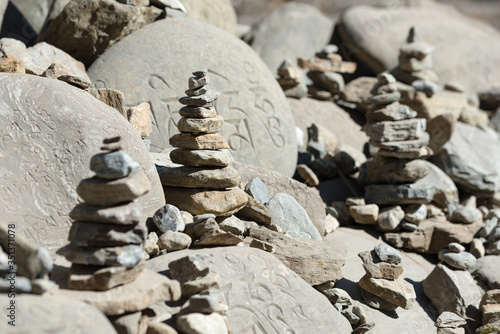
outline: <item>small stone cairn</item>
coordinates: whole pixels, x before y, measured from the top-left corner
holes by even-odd
[[[412,187],[414,183],[428,174],[428,168],[417,160],[432,153],[428,146],[429,142],[429,135],[426,131],[426,119],[416,118],[417,112],[398,102],[401,96],[397,88],[395,79],[391,74],[382,73],[377,76],[378,82],[372,91],[374,95],[369,99],[370,107],[366,114],[367,122],[363,129],[370,138],[370,143],[377,151],[373,159],[366,163],[364,174],[362,178],[365,184],[369,184],[366,188],[365,198],[366,202],[381,205],[410,204],[420,204],[430,202],[434,194],[432,189],[423,189]],[[412,171],[406,173],[407,169]]]
[[[435,48],[431,45],[422,41],[417,41],[415,28],[411,27],[406,42],[400,49],[399,58],[399,66],[393,73],[397,80],[411,85],[414,81],[421,80],[425,82],[429,81],[436,83],[440,80],[437,75],[432,69],[433,65],[432,53]]]
[[[94,177],[82,180],[77,188],[77,192],[84,202],[76,206],[69,215],[74,220],[68,238],[70,244],[60,249],[58,253],[66,257],[72,264],[69,275],[68,288],[76,290],[105,290],[134,281],[146,266],[143,260],[144,244],[147,234],[147,229],[142,220],[141,208],[133,201],[148,192],[151,187],[149,180],[145,173],[140,169],[140,165],[121,149],[120,138],[116,137],[109,139],[104,139],[102,148],[105,152],[92,156],[89,168],[96,173]]]
[[[282,88],[286,96],[288,97],[300,99],[307,96],[307,86],[302,82],[302,78],[303,74],[301,70],[294,65],[289,59],[285,59],[280,66],[277,71],[278,75],[278,82]]]
[[[353,62],[347,62],[343,61],[341,56],[337,53],[338,49],[337,45],[329,44],[320,51],[315,54],[315,56],[309,59],[298,58],[298,65],[302,68],[308,70],[307,75],[312,81],[313,85],[309,87],[309,94],[314,97],[321,100],[330,100],[337,96],[344,88],[345,84],[344,79],[341,73],[353,73],[356,69],[357,65]]]
[[[455,269],[459,269],[466,270],[473,267],[476,263],[476,257],[470,253],[465,251],[465,247],[458,243],[454,242],[449,244],[447,249],[441,250],[438,254],[438,258],[442,261],[447,264],[451,267]]]
[[[367,304],[371,307],[387,311],[392,311],[399,307],[406,309],[410,309],[416,300],[416,294],[412,285],[400,277],[403,272],[403,267],[400,265],[402,258],[399,252],[390,246],[382,243],[378,245],[371,251],[360,252],[358,256],[362,259],[364,268],[366,273],[359,282],[361,290],[361,294]]]
[[[177,124],[180,133],[170,138],[170,143],[175,149],[170,154],[172,162],[184,165],[180,167],[166,168],[160,172],[160,178],[165,190],[166,201],[182,210],[187,211],[193,215],[210,214],[217,216],[229,216],[243,208],[248,200],[244,191],[238,187],[242,181],[236,169],[230,166],[232,158],[228,150],[229,146],[220,134],[224,121],[223,117],[217,114],[215,106],[220,93],[215,91],[207,90],[205,86],[208,82],[207,69],[193,72],[193,77],[189,78],[189,88],[186,92],[186,96],[179,99],[180,104],[186,105],[178,111],[182,117]]]

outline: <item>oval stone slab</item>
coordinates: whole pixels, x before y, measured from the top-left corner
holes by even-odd
[[[124,93],[126,106],[134,106],[146,101],[151,103],[153,126],[153,133],[149,138],[152,142],[152,148],[156,149],[169,147],[169,138],[177,132],[176,124],[180,118],[179,110],[182,106],[178,101],[188,87],[187,81],[192,71],[201,68],[207,68],[210,79],[207,89],[219,91],[221,94],[217,102],[217,111],[225,120],[221,133],[229,144],[232,155],[236,160],[266,168],[291,176],[294,172],[297,158],[294,121],[283,92],[268,68],[250,47],[235,37],[210,25],[185,18],[175,18],[155,22],[131,34],[109,49],[89,68],[89,74],[96,87],[107,87],[117,89]]]
[[[82,179],[92,176],[89,166],[90,160],[94,154],[99,153],[103,138],[121,136],[124,151],[140,164],[152,186],[151,191],[138,199],[138,203],[143,209],[145,216],[150,216],[160,207],[164,205],[162,190],[156,169],[138,133],[125,118],[112,108],[99,101],[86,92],[60,81],[30,75],[12,74],[0,74],[0,147],[0,192],[2,196],[0,207],[3,224],[16,224],[16,234],[22,234],[34,243],[48,248],[54,256],[55,250],[66,243],[70,225],[69,213],[79,200],[76,190],[78,184]]]

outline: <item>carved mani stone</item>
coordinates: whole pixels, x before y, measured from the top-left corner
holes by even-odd
[[[288,176],[292,175],[295,169],[297,154],[294,121],[285,97],[273,75],[264,63],[250,47],[235,37],[204,23],[184,18],[175,18],[156,22],[145,27],[128,36],[105,52],[89,69],[88,73],[96,87],[105,87],[117,89],[125,94],[125,105],[130,106],[146,101],[151,103],[153,130],[150,138],[153,150],[169,147],[169,138],[178,132],[176,125],[180,118],[179,111],[182,106],[177,100],[185,95],[186,86],[185,79],[191,72],[193,68],[207,68],[210,79],[210,87],[216,88],[221,94],[217,102],[217,111],[225,120],[221,133],[229,145],[231,153],[236,160],[277,171]],[[210,110],[190,110],[189,113],[198,113],[200,117],[214,117],[214,113],[206,116],[199,114]],[[130,64],[124,72],[123,63]],[[143,57],[148,54],[147,62]]]
[[[89,165],[92,155],[99,151],[103,137],[121,136],[123,149],[140,164],[152,186],[149,192],[136,201],[143,210],[142,220],[151,215],[160,207],[164,205],[163,193],[155,167],[137,131],[114,109],[97,100],[85,91],[55,80],[30,75],[10,74],[0,74],[0,159],[0,192],[2,196],[0,207],[3,223],[16,225],[16,233],[24,235],[31,241],[48,249],[54,255],[55,250],[65,244],[70,227],[68,214],[78,202],[77,185],[83,179],[91,176]]]

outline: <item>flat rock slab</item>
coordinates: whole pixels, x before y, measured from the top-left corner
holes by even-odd
[[[6,293],[0,295],[1,314],[4,319],[0,324],[0,332],[5,333],[102,333],[116,334],[116,331],[108,319],[99,310],[85,302],[61,296],[54,296],[16,295],[15,302],[16,311],[15,318],[15,327],[8,324],[9,314],[7,308],[11,300]]]
[[[212,166],[225,167],[230,165],[233,160],[231,155],[228,150],[197,150],[177,149],[170,152],[170,157],[173,163],[189,166]]]
[[[123,141],[123,149],[140,164],[152,186],[152,190],[136,201],[144,210],[143,219],[151,215],[164,204],[161,186],[156,169],[138,133],[122,115],[85,92],[60,81],[28,75],[14,74],[0,74],[0,98],[3,102],[0,108],[0,131],[2,139],[0,143],[0,173],[2,177],[0,188],[4,195],[0,205],[3,221],[7,224],[16,223],[16,232],[25,236],[31,241],[50,250],[53,255],[56,249],[64,245],[70,228],[68,215],[74,206],[78,204],[77,185],[83,179],[89,176],[89,163],[92,155],[99,153],[103,138],[121,136]]]
[[[287,175],[293,175],[296,163],[296,138],[293,118],[282,90],[271,72],[254,51],[242,41],[233,36],[207,24],[184,18],[176,18],[155,22],[128,36],[105,52],[89,69],[89,74],[96,87],[106,87],[118,89],[124,93],[126,106],[133,106],[145,101],[150,101],[153,121],[153,131],[150,137],[153,149],[158,151],[158,147],[169,147],[169,138],[177,132],[176,124],[180,118],[178,112],[182,105],[178,101],[186,89],[186,79],[195,68],[207,68],[211,81],[207,88],[221,92],[217,104],[217,111],[225,120],[221,133],[226,140],[235,159],[274,170]],[[124,71],[123,63],[134,64]],[[144,63],[144,54],[148,54],[148,61]]]
[[[373,203],[381,205],[417,204],[428,203],[432,201],[435,191],[433,187],[429,185],[401,184],[403,185],[370,185],[365,188],[365,199],[367,203]]]
[[[250,247],[226,247],[220,248],[193,250],[185,250],[167,254],[148,261],[147,268],[164,274],[168,274],[168,264],[173,261],[185,256],[199,254],[214,254],[215,258],[210,271],[220,276],[219,284],[223,303],[229,306],[227,315],[231,329],[235,333],[253,332],[276,333],[294,332],[299,333],[313,331],[320,333],[329,333],[333,327],[338,334],[351,333],[352,329],[348,322],[333,307],[330,302],[271,254]]]
[[[500,70],[497,65],[499,60],[500,48],[500,33],[491,26],[466,17],[455,8],[451,6],[429,1],[423,1],[413,5],[405,6],[401,4],[393,5],[387,7],[361,6],[352,7],[344,12],[340,19],[338,30],[342,40],[347,47],[352,46],[352,52],[377,73],[386,70],[390,70],[398,65],[398,50],[405,42],[409,27],[415,26],[417,38],[434,46],[433,58],[434,68],[442,82],[456,81],[462,84],[471,92],[476,92],[477,89],[492,86],[500,74]],[[466,38],[454,38],[461,35]]]
[[[274,246],[274,250],[272,254],[311,285],[317,285],[328,282],[334,282],[342,279],[342,273],[341,269],[345,263],[342,253],[335,245],[323,241],[304,239],[298,240],[262,227],[252,227],[248,232],[249,237],[244,241],[254,240],[258,240]]]
[[[200,188],[221,189],[234,187],[240,185],[241,179],[237,170],[232,167],[216,168],[218,167],[190,167],[185,166],[181,167],[166,168],[160,172],[160,179],[163,185],[175,187]]]
[[[146,269],[133,282],[105,291],[83,291],[60,289],[49,292],[50,295],[70,298],[83,301],[95,307],[108,316],[115,315],[119,315],[128,312],[133,312],[140,311],[157,302],[173,301],[178,300],[181,296],[181,290],[179,282],[158,274],[150,270]]]

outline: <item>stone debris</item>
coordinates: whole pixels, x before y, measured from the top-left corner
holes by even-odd
[[[313,57],[309,59],[298,58],[298,65],[302,68],[308,71],[307,74],[308,78],[312,80],[313,85],[309,86],[309,94],[315,98],[322,100],[330,100],[336,97],[339,93],[343,91],[345,85],[343,76],[340,73],[353,73],[357,67],[356,63],[343,61],[341,56],[337,53],[338,47],[330,43],[321,50]]]
[[[120,285],[132,282],[140,275],[145,266],[142,260],[144,247],[147,237],[147,227],[139,220],[142,215],[140,208],[133,201],[150,190],[151,186],[147,178],[140,168],[140,165],[121,149],[119,138],[112,138],[103,141],[105,152],[94,155],[90,162],[90,169],[95,172],[95,176],[80,182],[77,191],[84,200],[84,203],[77,205],[69,215],[74,219],[68,239],[71,243],[60,249],[57,253],[64,256],[72,263],[68,280],[68,288],[78,290],[108,290]]]
[[[363,298],[368,305],[374,308],[391,311],[399,307],[406,309],[410,309],[416,301],[416,294],[412,285],[400,277],[404,269],[400,264],[401,260],[401,256],[398,251],[386,244],[379,244],[371,251],[362,252],[358,254],[362,260],[366,275],[362,277],[359,283],[362,293]]]
[[[188,79],[189,89],[185,91],[187,96],[179,98],[179,102],[185,106],[179,111],[182,116],[177,126],[180,133],[171,137],[170,144],[177,148],[171,152],[170,156],[173,163],[184,164],[180,167],[167,167],[160,172],[160,180],[165,187],[166,201],[182,210],[187,211],[194,215],[212,213],[218,216],[229,216],[243,208],[247,202],[247,197],[240,187],[241,179],[237,170],[230,166],[232,160],[228,151],[229,147],[223,137],[218,134],[224,122],[223,118],[216,113],[215,104],[221,93],[215,91],[207,90],[205,86],[209,83],[208,70],[193,71],[193,77]]]

